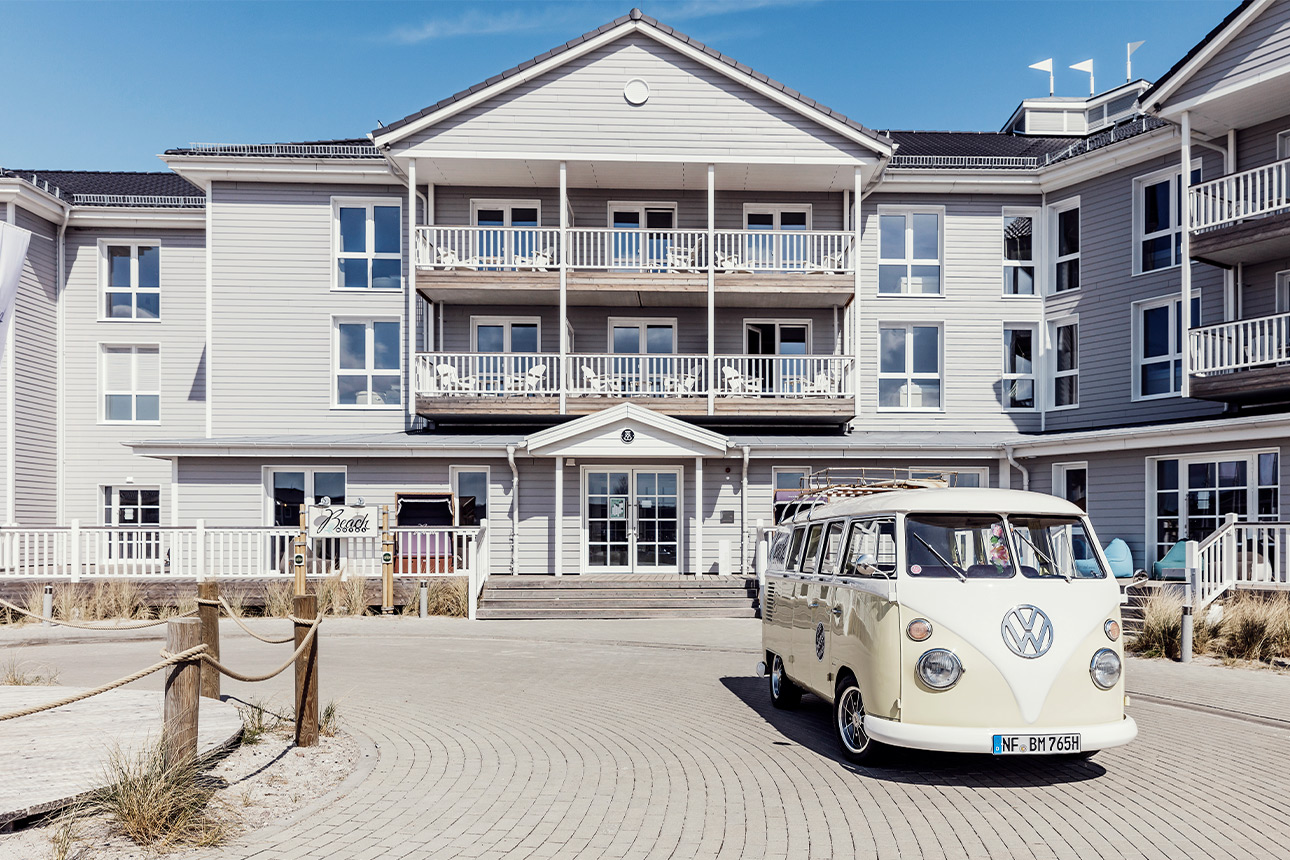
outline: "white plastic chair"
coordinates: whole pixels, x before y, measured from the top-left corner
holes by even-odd
[[[546,272],[552,264],[554,253],[552,248],[546,248],[535,252],[530,256],[515,256],[515,265],[517,269],[532,269],[537,271]]]
[[[475,376],[460,376],[456,368],[449,364],[440,364],[436,366],[439,389],[446,392],[468,392],[473,390],[475,385]]]
[[[614,393],[621,391],[621,384],[619,380],[598,374],[588,366],[584,364],[580,368],[587,386],[592,393],[598,395]]]
[[[716,264],[716,268],[721,271],[751,273],[754,272],[750,265],[744,263],[738,254],[731,254],[717,253],[715,258]]]
[[[454,249],[448,248],[439,248],[437,251],[438,265],[449,271],[459,267],[473,271],[479,269],[479,261],[473,257],[462,259]]]
[[[511,384],[512,389],[527,393],[534,393],[540,391],[542,387],[542,383],[547,371],[546,364],[537,364],[528,369],[526,373],[512,377]]]
[[[721,371],[727,390],[727,396],[733,397],[737,395],[754,396],[761,394],[761,386],[759,381],[750,379],[739,371],[729,366],[721,367]]]
[[[832,374],[828,372],[820,372],[810,379],[806,386],[802,390],[803,395],[818,395],[831,396],[837,393],[837,387],[836,382]]]

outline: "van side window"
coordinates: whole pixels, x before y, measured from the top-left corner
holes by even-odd
[[[803,544],[803,540],[806,530],[804,527],[799,527],[793,531],[788,555],[788,559],[785,565],[785,570],[796,570],[800,561]]]
[[[856,522],[852,525],[843,562],[839,575],[848,577],[881,575],[894,576],[896,568],[896,530],[894,518],[883,518]],[[872,556],[877,573],[859,570],[859,559],[866,555]]]
[[[835,521],[829,524],[824,543],[824,551],[819,574],[826,576],[832,576],[836,571],[838,560],[840,554],[844,523],[840,521]]]
[[[802,558],[801,573],[815,573],[819,552],[823,527],[822,523],[810,526],[805,545],[805,551]]]
[[[791,539],[791,533],[781,533],[776,535],[771,545],[770,551],[769,562],[770,566],[782,568],[785,560],[789,543]]]

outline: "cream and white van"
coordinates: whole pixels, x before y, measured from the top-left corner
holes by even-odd
[[[829,500],[779,525],[771,541],[763,604],[763,645],[772,703],[779,708],[794,707],[806,690],[833,704],[833,727],[846,757],[867,763],[892,747],[974,753],[1090,755],[1098,750],[1128,743],[1137,735],[1136,723],[1126,715],[1120,628],[1121,594],[1084,513],[1073,504],[1049,495],[1000,489],[937,488],[909,481],[826,489]]]

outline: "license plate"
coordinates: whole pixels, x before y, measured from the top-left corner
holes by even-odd
[[[996,755],[1023,754],[1053,754],[1076,753],[1083,751],[1081,735],[1077,733],[1067,734],[1047,734],[994,735],[992,752]]]

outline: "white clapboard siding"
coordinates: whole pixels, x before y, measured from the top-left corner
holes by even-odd
[[[17,208],[16,226],[32,231],[16,301],[15,331],[7,349],[13,352],[15,379],[14,445],[18,468],[15,487],[15,514],[18,522],[33,526],[54,525],[57,513],[56,447],[57,403],[53,395],[57,386],[57,300],[56,225]]]
[[[1290,0],[1277,0],[1222,48],[1170,97],[1170,102],[1178,103],[1209,93],[1220,87],[1226,87],[1267,74],[1276,74],[1290,58]]]

